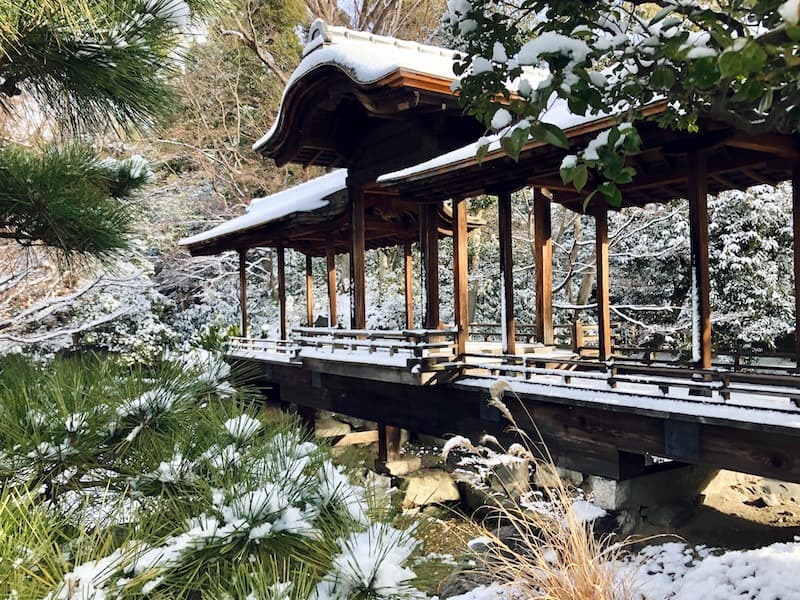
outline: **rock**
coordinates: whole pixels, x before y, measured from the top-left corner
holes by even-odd
[[[488,483],[490,488],[494,491],[505,494],[513,499],[517,499],[522,495],[530,491],[530,485],[529,462],[526,460],[519,460],[497,465],[493,467],[488,475]]]
[[[318,437],[325,438],[337,437],[349,434],[352,430],[350,425],[333,418],[330,413],[322,413],[316,421],[315,426],[315,433]]]
[[[392,483],[392,478],[387,476],[381,475],[371,470],[366,473],[365,481],[366,487],[372,490],[376,496],[388,497],[394,489]]]
[[[469,571],[461,571],[454,573],[446,580],[442,586],[440,596],[442,600],[456,596],[460,596],[469,592],[480,586],[488,586],[492,581],[490,576],[477,570],[471,570]]]
[[[412,456],[400,460],[388,461],[384,464],[387,471],[392,475],[396,477],[401,477],[420,470],[422,465],[422,461],[420,457]]]
[[[538,487],[552,487],[554,483],[553,478],[556,474],[563,484],[577,488],[581,487],[585,478],[583,473],[569,469],[559,467],[555,467],[555,475],[552,468],[537,468],[534,474],[534,484]]]
[[[439,470],[423,470],[408,476],[405,481],[406,483],[405,496],[402,503],[403,508],[407,508],[447,502],[456,502],[461,499],[456,485],[452,479],[446,472]]]

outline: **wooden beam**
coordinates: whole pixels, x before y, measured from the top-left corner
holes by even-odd
[[[247,302],[247,284],[246,259],[247,249],[243,248],[238,250],[239,256],[239,293],[241,324],[241,333],[242,337],[247,337],[248,333]]]
[[[311,256],[307,255],[306,258],[306,322],[307,326],[312,327],[314,323],[314,293],[313,270],[313,262]]]
[[[752,150],[769,154],[781,156],[795,160],[800,157],[800,148],[795,137],[790,135],[772,134],[748,134],[742,131],[737,130],[726,140],[726,144],[734,148]]]
[[[707,154],[703,151],[689,152],[689,166],[688,187],[692,281],[692,313],[693,359],[698,368],[707,369],[711,367],[710,283],[709,270],[707,189]]]
[[[794,276],[795,298],[795,350],[796,366],[800,371],[800,163],[792,171],[793,224],[794,242],[793,246],[794,250]]]
[[[412,243],[407,241],[404,245],[404,279],[406,326],[409,329],[413,329],[414,325],[413,304],[413,264]]]
[[[499,246],[500,252],[500,266],[502,282],[501,314],[503,350],[504,354],[516,354],[513,270],[512,239],[512,225],[511,192],[502,192],[498,197]]]
[[[401,455],[401,428],[387,425],[378,425],[378,458],[380,462],[384,464],[388,462],[399,460]]]
[[[454,318],[457,331],[456,336],[456,353],[460,358],[466,351],[466,343],[469,331],[468,298],[467,221],[466,217],[467,205],[466,199],[453,199],[453,256],[454,282],[453,286],[454,296]]]
[[[282,247],[277,248],[278,272],[278,288],[280,320],[280,339],[284,340],[287,339],[286,287],[285,264],[285,249]]]
[[[536,285],[536,333],[538,342],[551,346],[554,342],[552,310],[552,274],[551,201],[545,197],[540,189],[534,189],[534,254]]]
[[[349,187],[351,215],[351,228],[352,242],[350,255],[351,267],[351,288],[352,292],[351,315],[351,327],[357,329],[364,329],[366,325],[366,300],[365,277],[365,226],[364,195],[362,189],[355,187]]]
[[[329,315],[328,327],[336,327],[338,322],[337,317],[336,271],[335,258],[335,246],[332,239],[328,238],[326,246],[327,289],[328,293]]]
[[[598,313],[598,338],[599,360],[604,362],[612,356],[612,343],[610,313],[609,286],[608,206],[604,200],[599,199],[595,204],[596,242],[596,270]]]
[[[425,293],[426,297],[424,327],[428,329],[440,329],[439,294],[439,278],[438,233],[439,208],[438,204],[427,204],[420,207],[422,246],[425,271]]]

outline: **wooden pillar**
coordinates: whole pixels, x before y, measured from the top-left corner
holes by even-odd
[[[467,222],[466,214],[467,204],[466,199],[453,199],[453,228],[454,310],[454,318],[457,331],[456,338],[456,355],[460,357],[466,352],[466,343],[469,331],[468,297]]]
[[[707,154],[703,149],[689,153],[688,187],[692,281],[692,314],[693,360],[697,368],[711,368],[710,280],[709,271],[707,188]]]
[[[598,317],[598,344],[600,361],[606,361],[612,356],[612,343],[610,313],[609,286],[608,206],[603,199],[596,198],[595,205],[596,240],[596,270]]]
[[[422,246],[425,276],[425,310],[424,329],[440,329],[439,296],[439,265],[438,238],[439,204],[425,204],[420,207],[422,233]]]
[[[314,325],[314,296],[313,273],[313,266],[312,257],[307,255],[306,258],[306,325],[310,327]]]
[[[365,232],[364,195],[361,189],[351,187],[349,191],[350,195],[352,244],[350,253],[351,269],[351,292],[352,296],[351,309],[351,329],[366,329],[366,299],[365,276]]]
[[[382,424],[378,426],[378,456],[379,462],[384,463],[399,460],[401,455],[401,428]]]
[[[794,252],[794,276],[795,298],[795,358],[798,371],[800,371],[800,165],[796,165],[793,169],[792,174],[793,216]]]
[[[546,345],[554,345],[554,337],[552,311],[552,276],[551,201],[543,195],[541,190],[534,188],[534,254],[536,285],[536,332],[538,341]]]
[[[516,354],[513,273],[512,237],[512,225],[511,192],[503,192],[498,197],[499,244],[500,254],[500,265],[503,296],[501,306],[501,311],[503,350],[504,354]]]
[[[247,337],[248,333],[247,302],[247,283],[246,260],[247,249],[242,248],[238,250],[239,258],[239,295],[241,322],[241,337]]]
[[[406,328],[412,330],[414,326],[413,307],[413,263],[412,246],[411,242],[404,243],[404,277],[405,283],[404,287],[405,297]]]
[[[285,259],[285,249],[282,247],[277,248],[278,270],[278,288],[280,320],[280,339],[284,340],[287,339],[287,326],[286,303]]]
[[[333,242],[330,238],[327,240],[326,253],[327,281],[327,285],[329,309],[329,327],[337,327],[337,305],[336,282],[335,248]]]

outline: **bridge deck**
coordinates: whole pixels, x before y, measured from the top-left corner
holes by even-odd
[[[644,472],[650,456],[697,463],[800,482],[800,459],[796,458],[800,432],[800,377],[785,373],[742,373],[720,368],[697,370],[627,361],[621,364],[582,360],[568,353],[535,348],[531,354],[508,356],[476,352],[454,361],[447,331],[366,332],[325,330],[284,342],[241,339],[232,341],[228,354],[232,358],[260,366],[264,379],[279,390],[281,400],[305,406],[325,409],[429,434],[502,435],[506,424],[497,410],[486,405],[491,394],[501,394],[525,431],[539,431],[551,454],[566,467],[620,479]]]

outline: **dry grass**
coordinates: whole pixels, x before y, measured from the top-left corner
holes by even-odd
[[[502,381],[492,389],[491,403],[509,420],[509,429],[519,434],[539,474],[539,479],[549,481],[533,510],[527,502],[524,507],[517,501],[498,503],[491,518],[507,525],[502,539],[495,532],[487,530],[483,533],[491,541],[483,558],[483,567],[491,579],[507,586],[509,598],[561,600],[623,600],[634,597],[632,568],[620,569],[621,558],[630,541],[617,542],[610,536],[595,536],[591,520],[585,523],[573,508],[575,493],[560,476],[547,450],[539,451],[527,433],[522,431],[503,400],[503,394],[509,387]]]

